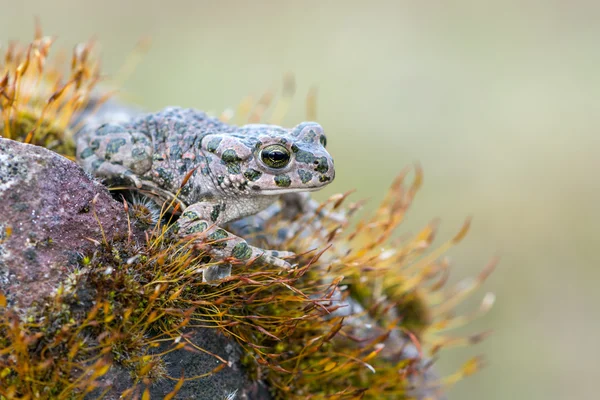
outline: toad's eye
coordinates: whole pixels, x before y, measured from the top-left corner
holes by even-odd
[[[323,147],[326,147],[327,145],[327,140],[325,136],[326,135],[321,135],[319,139],[320,143]]]
[[[264,148],[261,152],[260,156],[262,161],[269,167],[277,169],[283,168],[289,164],[290,160],[290,153],[287,148],[281,145],[270,145]]]

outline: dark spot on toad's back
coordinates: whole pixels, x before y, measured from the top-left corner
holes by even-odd
[[[174,131],[178,134],[184,137],[187,130],[187,126],[183,124],[180,122],[176,122],[174,125]]]
[[[80,157],[80,158],[85,159],[93,155],[94,153],[93,149],[90,147],[88,147],[81,152]]]
[[[109,154],[116,154],[122,146],[126,144],[126,139],[122,138],[118,138],[110,140],[106,147],[106,153]]]
[[[183,153],[183,152],[180,146],[175,145],[170,148],[170,153],[169,155],[171,159],[180,159]]]
[[[103,136],[115,133],[119,133],[123,131],[123,129],[121,126],[112,124],[105,124],[101,126],[95,131],[95,135],[99,136]]]
[[[146,159],[148,156],[145,149],[143,148],[134,148],[132,151],[132,155],[133,159],[137,161]]]
[[[274,180],[276,185],[279,187],[289,187],[291,183],[291,180],[289,176],[282,174],[283,175],[279,175],[275,176]]]
[[[90,142],[90,148],[95,151],[96,150],[100,147],[100,141],[97,139],[95,139]]]
[[[134,134],[133,136],[132,134],[132,139],[133,143],[138,144],[146,145],[150,145],[151,144],[149,140],[145,135],[141,134]]]
[[[160,167],[155,169],[157,170],[156,171],[161,179],[162,179],[166,182],[171,182],[173,175],[171,171],[167,169]]]
[[[331,180],[331,178],[325,175],[322,175],[319,177],[319,181],[322,182],[326,182]]]
[[[207,146],[207,150],[214,153],[217,149],[222,140],[222,138],[218,137],[214,138],[212,138],[209,142]]]
[[[93,161],[91,166],[92,170],[96,170],[100,168],[104,161],[100,159]]]

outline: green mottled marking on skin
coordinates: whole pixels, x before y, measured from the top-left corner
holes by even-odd
[[[314,143],[316,137],[316,133],[312,130],[311,130],[302,138],[303,142],[308,143]]]
[[[222,176],[218,176],[217,179],[218,184],[221,185],[224,181],[225,178]]]
[[[163,155],[159,154],[153,154],[152,159],[153,157],[153,161],[164,161],[164,159]]]
[[[331,178],[327,176],[323,175],[322,174],[319,178],[319,181],[322,182],[326,182],[331,180]]]
[[[100,168],[100,167],[104,162],[104,160],[99,159],[92,162],[91,167],[94,170],[96,170]]]
[[[288,142],[286,138],[281,138],[280,141],[281,144],[284,145],[288,143],[286,142]]]
[[[212,222],[216,222],[220,214],[221,210],[221,209],[220,205],[214,205],[210,215],[211,216],[211,220]]]
[[[186,210],[182,215],[183,218],[186,218],[192,221],[199,219],[201,219],[200,218],[199,214],[194,211],[190,210]]]
[[[90,147],[89,147],[85,149],[81,152],[80,157],[82,159],[88,158],[94,154],[94,150]]]
[[[221,159],[223,164],[227,166],[228,172],[231,174],[237,174],[241,173],[240,161],[242,160],[233,149],[229,149],[222,153]]]
[[[222,140],[222,138],[218,137],[214,138],[212,138],[209,142],[207,146],[207,150],[214,153],[218,147]]]
[[[185,233],[187,234],[191,234],[203,232],[207,229],[208,225],[208,224],[204,222],[200,222],[196,224],[195,224],[190,227],[186,229]]]
[[[208,235],[208,239],[212,240],[210,241],[215,241],[227,238],[228,234],[225,230],[221,229],[217,229],[213,234]],[[225,248],[227,244],[223,241],[220,242],[211,244],[211,247],[218,248]]]
[[[162,178],[165,182],[169,182],[172,180],[173,176],[172,172],[164,168],[160,167],[156,169],[156,171],[161,179]]]
[[[234,246],[232,250],[232,256],[236,258],[241,260],[245,260],[249,259],[252,255],[252,251],[250,247],[248,246],[246,242],[241,242]]]
[[[106,148],[106,153],[112,154],[116,154],[122,146],[126,144],[126,139],[122,138],[117,138],[109,141]]]
[[[134,148],[132,151],[132,155],[133,159],[139,161],[147,158],[147,154],[145,149],[143,148]]]
[[[100,141],[97,139],[95,139],[90,142],[90,148],[95,151],[96,150],[100,147]]]
[[[251,181],[255,181],[259,179],[262,175],[262,172],[250,168],[244,172],[244,176],[249,180]]]
[[[229,173],[234,175],[242,173],[241,172],[241,168],[239,163],[228,163],[227,165],[227,169]]]
[[[133,136],[132,134],[132,142],[135,144],[150,145],[150,141],[148,139],[145,135],[138,135],[134,134]]]
[[[192,189],[191,185],[187,185],[182,188],[181,189],[181,195],[186,196],[190,194],[192,190]]]
[[[100,136],[104,136],[115,133],[119,133],[123,132],[123,128],[121,126],[112,124],[105,124],[98,127],[98,128],[94,133],[95,135]]]
[[[180,122],[176,122],[174,125],[174,131],[176,131],[179,135],[184,136],[187,130],[187,125],[184,124]]]
[[[304,150],[299,149],[296,153],[296,160],[303,163],[310,164],[314,162],[315,158],[313,154],[309,152]]]
[[[328,146],[327,145],[327,140],[325,135],[321,135],[319,139],[320,144],[324,147]]]
[[[204,166],[200,169],[202,175],[209,175],[209,171],[208,167]]]
[[[299,150],[298,146],[294,144],[291,147],[292,152],[297,153]]]
[[[298,169],[298,174],[300,178],[302,183],[305,184],[311,180],[312,180],[313,175],[308,171],[302,169]]]
[[[280,175],[276,175],[274,178],[275,184],[279,187],[288,187],[291,185],[291,181],[290,177],[284,174]]]
[[[323,156],[318,159],[318,165],[315,169],[316,171],[321,173],[325,173],[328,171],[328,167],[327,158]]]
[[[233,149],[229,149],[225,151],[224,151],[221,157],[222,160],[226,163],[237,162],[241,161],[241,159]]]
[[[180,146],[174,145],[170,148],[170,154],[169,154],[171,159],[179,159],[182,157],[183,151]]]

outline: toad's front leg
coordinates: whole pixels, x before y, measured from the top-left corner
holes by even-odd
[[[242,262],[255,259],[266,264],[286,269],[292,266],[281,257],[291,257],[295,253],[272,250],[266,250],[249,245],[245,240],[219,227],[220,223],[226,223],[219,217],[224,205],[207,201],[196,203],[188,207],[177,221],[179,235],[185,237],[203,233],[194,239],[194,243],[212,257],[219,260],[235,260]]]

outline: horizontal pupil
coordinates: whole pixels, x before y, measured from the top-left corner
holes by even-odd
[[[274,151],[269,154],[270,158],[276,161],[284,160],[287,156],[285,153],[281,152]]]

